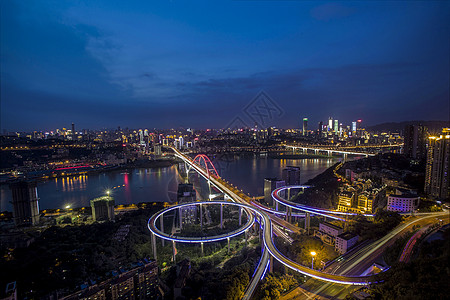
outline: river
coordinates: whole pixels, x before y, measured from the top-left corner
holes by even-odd
[[[89,206],[89,200],[105,194],[107,190],[111,190],[111,194],[115,200],[116,204],[129,204],[143,202],[156,202],[175,201],[178,184],[182,180],[175,165],[170,167],[150,169],[131,169],[127,171],[112,171],[100,174],[93,174],[62,178],[57,178],[38,183],[39,205],[40,209]],[[228,159],[217,159],[213,161],[221,177],[253,196],[263,195],[264,177],[276,177],[281,178],[282,169],[288,166],[299,166],[301,170],[301,182],[303,183],[321,173],[340,160],[336,158],[310,159],[285,159],[249,156],[235,156]],[[12,211],[12,198],[11,191],[7,185],[0,185],[0,211]]]

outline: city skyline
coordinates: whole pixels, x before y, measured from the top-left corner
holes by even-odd
[[[134,2],[124,4],[107,2],[76,4],[64,2],[23,2],[2,2],[2,23],[1,59],[2,67],[1,98],[1,128],[9,131],[46,130],[76,124],[77,128],[175,128],[182,127],[205,128],[224,128],[244,111],[263,90],[279,108],[281,113],[266,126],[301,128],[301,118],[309,117],[308,128],[315,129],[319,121],[326,122],[329,115],[348,125],[358,117],[368,126],[391,121],[424,120],[448,120],[449,40],[449,4],[445,2],[290,2],[251,2],[210,3],[204,2],[184,3],[176,1],[145,4]]]

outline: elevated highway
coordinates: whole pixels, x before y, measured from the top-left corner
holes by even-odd
[[[273,227],[272,220],[266,212],[260,208],[252,205],[252,198],[223,180],[217,175],[211,173],[208,167],[204,168],[197,164],[189,157],[185,155],[175,148],[171,148],[175,153],[175,155],[181,159],[208,181],[209,184],[223,193],[232,201],[238,203],[238,205],[252,211],[255,215],[256,220],[261,224],[263,243],[263,254],[254,275],[251,280],[244,297],[250,297],[254,291],[260,279],[262,279],[269,265],[271,259],[275,259],[282,264],[302,274],[324,281],[342,284],[367,285],[375,280],[372,276],[347,276],[330,274],[309,268],[291,260],[282,254],[276,247],[273,240]],[[313,214],[321,214],[321,212],[313,210]]]

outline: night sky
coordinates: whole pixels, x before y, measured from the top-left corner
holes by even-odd
[[[309,2],[305,1],[139,1],[18,1],[2,0],[1,5],[1,130],[46,130],[67,127],[74,121],[76,128],[114,128],[118,126],[134,128],[222,128],[236,120],[251,127],[253,120],[246,112],[246,107],[261,107],[256,97],[263,90],[278,111],[266,111],[265,125],[299,128],[302,117],[308,117],[314,130],[318,121],[334,116],[346,124],[361,117],[365,125],[412,120],[449,120],[449,72],[450,2],[428,1]]]

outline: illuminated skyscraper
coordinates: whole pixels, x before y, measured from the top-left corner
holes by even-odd
[[[328,131],[331,131],[333,127],[333,118],[331,117],[329,117],[328,124]]]
[[[319,137],[322,137],[323,131],[323,123],[321,120],[318,125],[318,133]]]
[[[305,136],[307,132],[307,128],[308,118],[303,118],[303,126],[302,130],[303,136]]]
[[[425,192],[431,196],[443,199],[450,199],[449,176],[450,144],[450,128],[444,128],[441,136],[429,136],[429,146],[427,158],[425,181]]]
[[[404,138],[404,154],[408,157],[415,159],[424,159],[426,156],[427,142],[428,132],[426,126],[414,125],[409,125],[405,127]]]
[[[10,184],[10,188],[12,191],[13,216],[16,227],[17,226],[37,225],[39,221],[39,207],[38,202],[39,198],[37,192],[37,186],[36,182],[25,181],[21,181]]]
[[[334,132],[337,133],[339,132],[339,122],[336,118],[336,120],[334,120]]]
[[[357,129],[357,124],[356,126],[357,122],[356,121],[354,122],[352,122],[352,132],[355,133]]]

